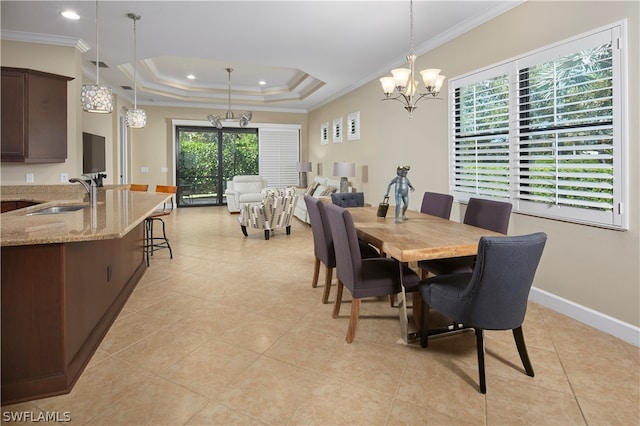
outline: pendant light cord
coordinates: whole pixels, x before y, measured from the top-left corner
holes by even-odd
[[[134,55],[133,60],[134,82],[134,109],[137,109],[137,81],[136,64],[137,48],[136,27],[137,17],[133,17],[134,29]]]
[[[99,69],[100,65],[99,54],[99,45],[98,16],[98,0],[96,0],[95,16],[96,38],[96,85],[99,86]]]

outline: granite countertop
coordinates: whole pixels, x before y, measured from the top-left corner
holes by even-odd
[[[22,186],[1,186],[0,201],[32,201],[40,204],[0,214],[0,246],[13,246],[88,241],[120,238],[125,235],[140,223],[155,210],[163,205],[173,195],[164,193],[128,191],[128,186],[113,185],[98,189],[98,206],[90,208],[86,191],[79,185],[38,185]],[[27,214],[55,205],[83,205],[80,210],[56,214],[32,215]]]

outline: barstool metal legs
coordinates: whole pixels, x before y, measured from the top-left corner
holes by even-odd
[[[172,251],[169,241],[166,235],[165,222],[161,218],[155,217],[153,218],[145,218],[145,241],[144,246],[147,266],[149,266],[149,257],[152,256],[154,251],[165,248],[169,250],[171,259],[173,258]],[[154,223],[156,221],[162,222],[162,237],[154,237],[153,233]]]

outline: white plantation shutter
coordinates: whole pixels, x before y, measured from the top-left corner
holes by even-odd
[[[454,110],[452,154],[452,175],[453,189],[460,199],[466,200],[471,196],[486,196],[508,198],[510,181],[509,166],[509,81],[507,73],[473,82],[458,81],[453,87]]]
[[[610,30],[565,45],[565,54],[546,60],[543,51],[540,58],[533,56],[519,66],[518,77],[520,111],[517,123],[517,167],[518,173],[516,197],[521,208],[533,211],[542,210],[562,218],[566,216],[596,223],[616,224],[618,216],[614,197],[615,177],[614,159],[617,152],[614,123],[614,39]]]
[[[288,186],[294,186],[299,184],[299,176],[297,168],[297,164],[299,160],[299,128],[296,126],[287,126],[285,127],[267,127],[259,129],[259,174],[266,179],[268,187],[279,188],[284,188]]]
[[[450,175],[451,189],[456,199],[463,202],[473,196],[511,200],[515,212],[621,229],[627,226],[623,199],[626,185],[624,157],[627,145],[623,110],[625,93],[623,76],[622,23],[584,35],[497,66],[450,81]]]

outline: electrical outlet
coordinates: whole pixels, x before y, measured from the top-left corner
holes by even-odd
[[[61,173],[60,178],[60,182],[63,183],[68,183],[68,181],[69,177],[67,173]]]
[[[149,168],[147,167],[141,167],[141,173],[147,173],[149,172]]]
[[[161,167],[161,172],[164,173],[168,173],[168,167]]]
[[[34,174],[32,173],[27,173],[26,176],[26,183],[34,183]]]

